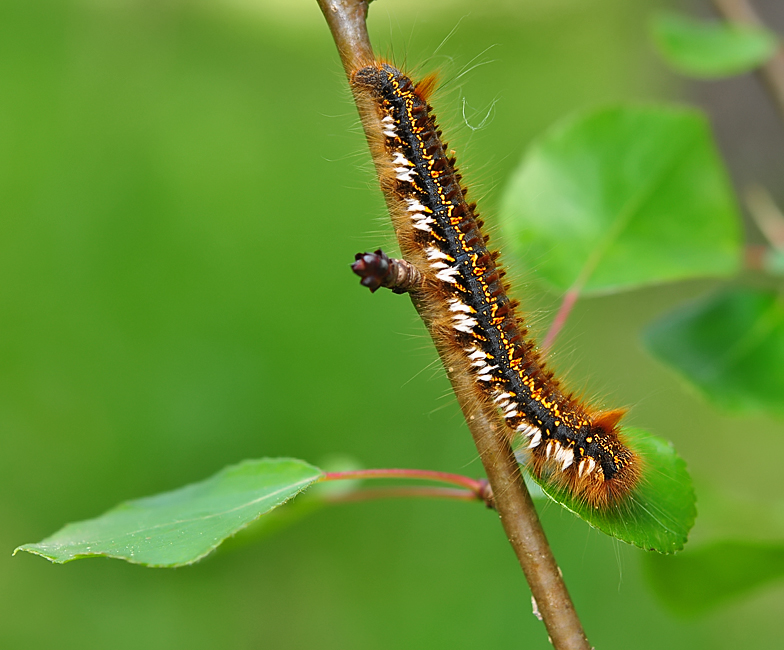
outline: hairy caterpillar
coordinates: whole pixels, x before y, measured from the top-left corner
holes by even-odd
[[[389,208],[405,260],[391,260],[381,253],[358,255],[353,268],[372,290],[384,285],[398,291],[409,291],[422,307],[437,346],[473,376],[478,397],[494,405],[510,440],[525,443],[528,469],[539,478],[568,489],[596,509],[619,503],[640,481],[642,460],[624,442],[617,425],[624,410],[599,411],[570,395],[546,368],[534,341],[527,337],[527,328],[515,313],[519,303],[509,299],[503,271],[497,263],[499,252],[489,251],[475,203],[468,203],[454,157],[448,157],[428,99],[436,80],[431,76],[416,84],[390,64],[376,62],[353,71],[351,84],[361,110],[374,117],[379,131],[369,137],[371,147],[377,147],[386,162],[379,171],[380,183]]]

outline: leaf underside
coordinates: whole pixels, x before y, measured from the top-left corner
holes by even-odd
[[[683,548],[696,516],[696,500],[691,480],[684,461],[679,457],[670,443],[639,429],[624,429],[623,434],[632,449],[641,456],[643,463],[643,478],[632,494],[608,509],[597,509],[574,497],[566,490],[547,481],[534,478],[546,495],[584,520],[593,527],[613,537],[646,550],[657,551],[661,553],[673,553]]]

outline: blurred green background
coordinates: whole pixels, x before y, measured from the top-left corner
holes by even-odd
[[[55,566],[31,555],[9,556],[14,546],[42,539],[68,521],[93,517],[120,501],[181,486],[245,458],[292,455],[321,465],[343,454],[368,467],[420,467],[480,475],[481,466],[426,334],[406,298],[362,290],[347,268],[356,251],[394,244],[337,53],[314,0],[1,0],[0,19],[0,471],[3,559],[0,563],[0,645],[4,648],[388,648],[549,647],[543,627],[531,614],[528,590],[494,514],[474,505],[425,501],[361,503],[320,511],[262,540],[246,534],[200,564],[180,570],[153,570],[102,559]],[[443,86],[435,99],[444,128],[491,222],[504,184],[531,138],[569,111],[622,99],[653,100],[678,97],[680,90],[648,45],[646,19],[659,2],[551,0],[468,2],[379,0],[370,10],[376,52],[416,71],[441,70]],[[683,299],[713,287],[704,281],[581,302],[558,345],[555,361],[575,386],[633,408],[629,422],[672,440],[695,476],[700,513],[691,544],[736,537],[773,541],[784,539],[784,507],[779,460],[784,452],[781,423],[763,418],[731,418],[716,413],[643,352],[638,337],[642,325]],[[766,588],[695,619],[675,617],[650,593],[639,551],[605,538],[554,505],[541,504],[543,520],[592,644],[602,648],[704,648],[771,647],[781,640],[782,585]],[[555,298],[537,294],[533,277],[518,277],[517,287],[539,330],[547,325]],[[742,447],[753,433],[755,452]]]

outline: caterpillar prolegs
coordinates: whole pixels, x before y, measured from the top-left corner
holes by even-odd
[[[372,290],[384,285],[399,292],[411,291],[423,307],[436,343],[453,358],[461,357],[472,374],[478,395],[494,405],[511,441],[524,444],[527,467],[535,476],[567,488],[577,497],[599,509],[619,502],[637,486],[641,475],[641,458],[626,445],[618,426],[624,410],[598,411],[567,392],[546,365],[522,320],[516,314],[518,303],[509,299],[503,270],[497,262],[499,253],[489,250],[474,203],[469,203],[454,156],[449,157],[427,97],[434,86],[432,77],[417,84],[387,63],[375,63],[355,70],[350,82],[363,110],[375,110],[380,132],[370,138],[370,147],[380,147],[385,161],[378,175],[396,228],[405,260],[391,260],[381,253],[358,255],[353,268]]]

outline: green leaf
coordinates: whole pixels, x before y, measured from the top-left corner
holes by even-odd
[[[36,544],[26,544],[16,549],[39,555],[57,563],[93,556],[113,557],[148,566],[173,567],[194,563],[210,553],[226,539],[258,518],[295,496],[322,476],[321,470],[302,461],[286,458],[251,460],[224,469],[206,480],[169,492],[124,503],[95,519],[69,524],[50,537]]]
[[[776,292],[756,289],[735,288],[715,294],[680,307],[651,325],[645,335],[646,345],[658,358],[671,366],[720,408],[737,413],[763,412],[784,415],[784,372],[784,298]]]
[[[561,293],[573,287],[588,293],[617,291],[642,285],[705,276],[729,276],[739,269],[741,256],[739,220],[731,188],[704,118],[696,111],[661,107],[618,107],[583,113],[549,130],[528,152],[505,192],[502,208],[504,235],[528,269]]]
[[[665,13],[655,17],[651,24],[653,40],[664,59],[677,70],[687,75],[706,78],[723,77],[747,72],[761,65],[773,55],[778,47],[777,36],[766,30],[750,26],[728,23],[698,21],[677,14]]]
[[[632,494],[609,509],[597,509],[574,497],[566,489],[554,485],[550,482],[533,477],[547,496],[574,513],[595,528],[613,537],[646,550],[657,551],[661,553],[672,553],[682,549],[696,517],[695,493],[684,462],[677,454],[671,444],[642,430],[634,429],[624,429],[623,434],[631,448],[642,457],[644,470],[643,478]]]
[[[688,615],[702,614],[724,603],[772,582],[784,579],[784,543],[766,544],[748,541],[724,541],[695,549],[691,549],[675,557],[652,556],[647,558],[646,569],[649,580],[655,591],[667,606],[677,613]]]

